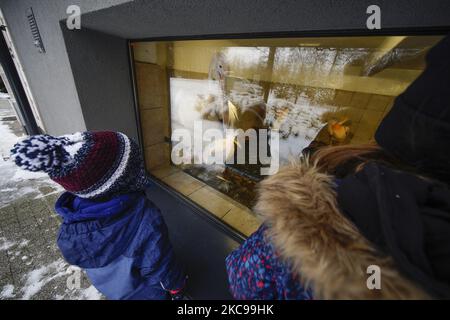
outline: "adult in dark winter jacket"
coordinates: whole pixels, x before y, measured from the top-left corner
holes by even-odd
[[[259,197],[255,210],[264,220],[263,226],[239,248],[228,256],[226,261],[231,291],[236,298],[247,299],[397,299],[450,298],[450,38],[446,37],[427,53],[427,68],[395,101],[394,105],[377,130],[374,143],[358,146],[327,147],[314,153],[311,158],[281,169],[277,174],[266,179],[260,184]],[[379,272],[379,282],[370,276]]]
[[[40,135],[30,137],[16,144],[12,151],[12,156],[18,166],[31,171],[43,171],[68,191],[62,194],[54,207],[63,220],[57,241],[62,254],[69,263],[83,268],[94,286],[109,299],[166,299],[172,296],[179,297],[184,286],[185,275],[177,263],[169,240],[166,226],[158,208],[147,199],[143,191],[150,186],[138,147],[133,141],[123,134],[115,132],[85,132],[59,137]]]

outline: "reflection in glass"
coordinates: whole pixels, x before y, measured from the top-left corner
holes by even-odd
[[[424,69],[426,52],[442,37],[436,36],[379,36],[373,37],[344,37],[227,40],[209,40],[132,43],[143,134],[145,147],[149,154],[147,164],[150,169],[169,163],[169,157],[157,157],[152,154],[158,150],[167,155],[180,142],[171,140],[172,134],[178,130],[186,130],[194,135],[196,124],[201,123],[202,132],[212,129],[225,133],[227,129],[256,130],[268,130],[267,136],[258,137],[258,144],[265,143],[270,156],[269,136],[276,131],[280,136],[279,155],[281,164],[300,157],[304,148],[331,145],[364,143],[370,141],[380,121],[389,110],[395,97],[403,91]],[[191,163],[179,166],[185,171],[250,208],[254,202],[256,184],[263,178],[260,174],[262,163],[256,159],[256,163],[248,161],[244,164],[207,164],[199,160],[204,158],[203,150],[212,150],[218,146],[224,149],[225,160],[235,159],[239,149],[248,154],[248,139],[239,144],[236,137],[224,135],[222,140],[201,140],[202,148],[182,149],[192,159]]]

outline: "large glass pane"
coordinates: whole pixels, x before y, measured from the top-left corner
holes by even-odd
[[[156,42],[138,42],[132,43],[142,131],[148,170],[155,172],[170,164],[185,172],[244,206],[251,207],[255,200],[255,187],[264,176],[261,170],[272,166],[262,154],[276,159],[280,165],[300,156],[305,148],[313,146],[366,143],[371,140],[380,121],[389,110],[394,100],[424,69],[426,51],[439,40],[441,36],[377,36],[373,37],[344,37],[212,40]],[[202,185],[181,182],[186,195]],[[227,134],[229,129],[243,130],[248,135]],[[238,164],[243,155],[245,162]],[[280,140],[274,145],[276,135]]]

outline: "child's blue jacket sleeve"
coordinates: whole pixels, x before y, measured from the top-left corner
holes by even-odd
[[[63,217],[64,221],[60,229],[58,244],[64,257],[69,263],[84,268],[93,285],[109,299],[163,299],[167,297],[166,289],[178,289],[183,286],[185,278],[184,273],[176,261],[174,252],[170,242],[167,229],[160,211],[142,193],[119,196],[105,202],[100,203],[89,200],[77,198],[65,192],[56,203],[56,211]]]

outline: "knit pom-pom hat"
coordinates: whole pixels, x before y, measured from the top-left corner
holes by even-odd
[[[11,151],[12,158],[19,167],[26,170],[46,172],[52,180],[59,184],[68,191],[82,198],[96,198],[144,190],[149,184],[149,180],[145,170],[142,157],[138,145],[122,133],[109,131],[101,132],[83,132],[57,137],[46,135],[38,135],[32,136],[16,144]]]

